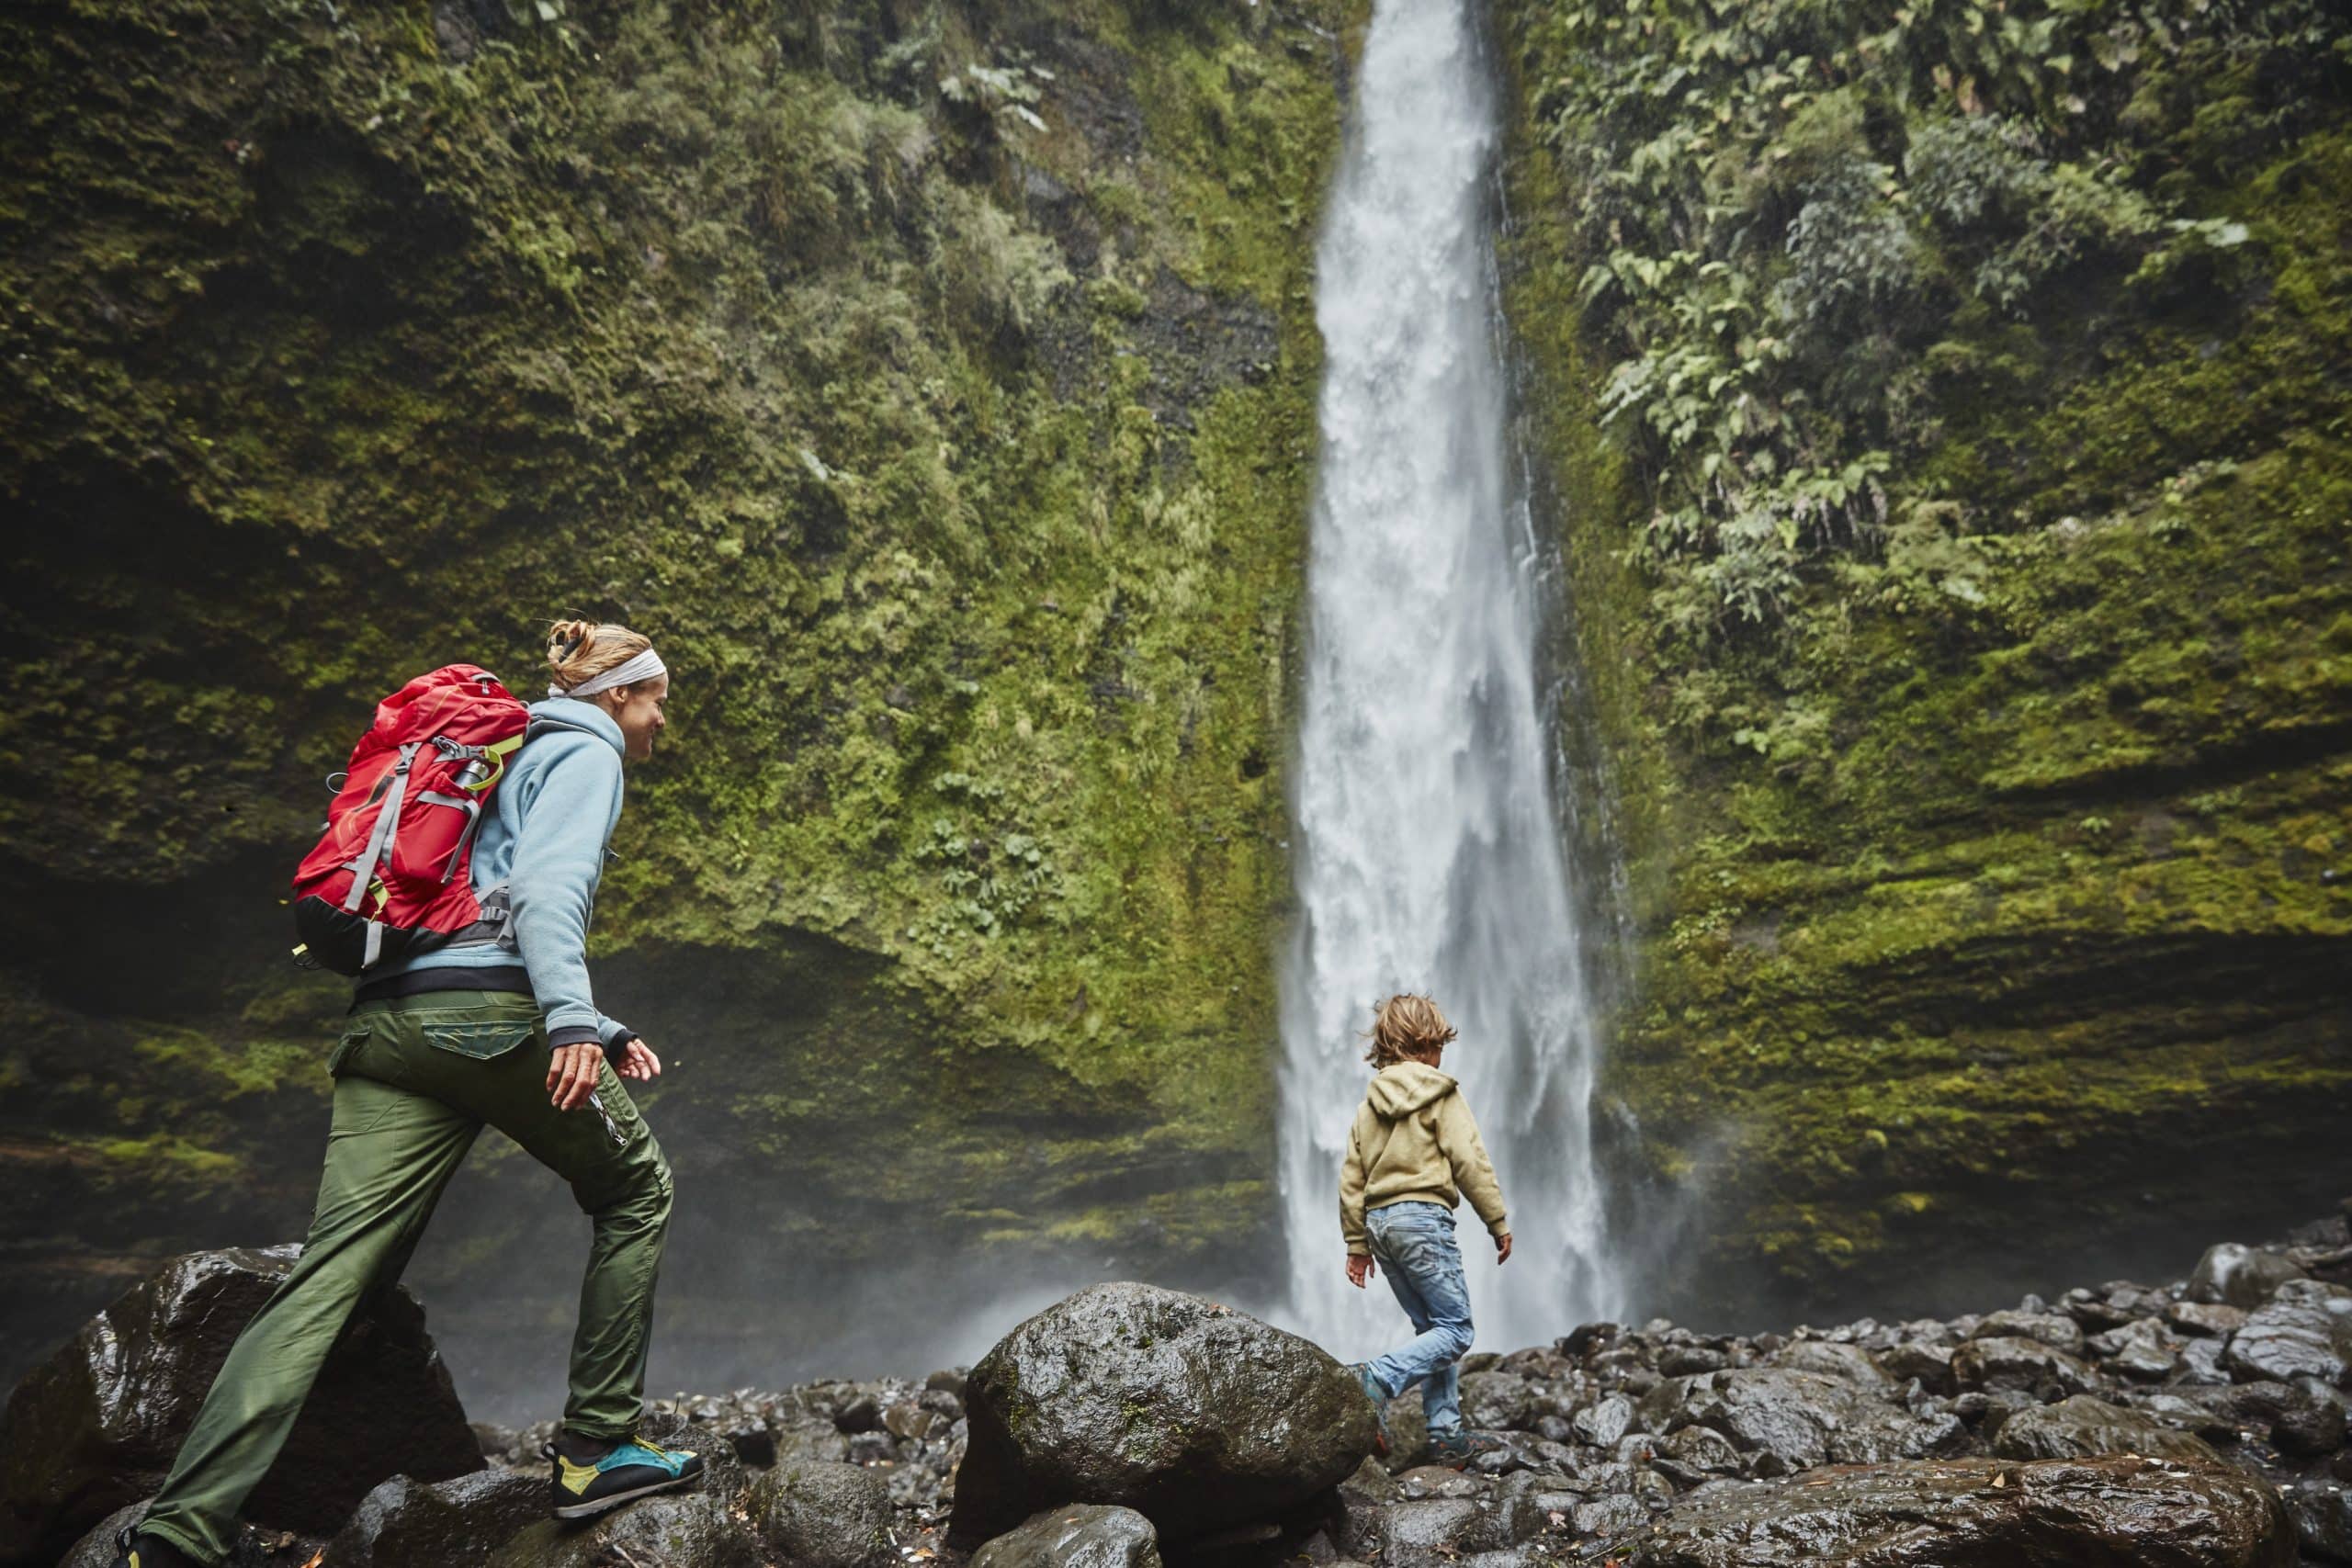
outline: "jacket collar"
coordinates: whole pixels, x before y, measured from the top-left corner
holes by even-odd
[[[528,711],[532,732],[549,727],[575,729],[597,736],[626,760],[625,739],[616,723],[604,708],[590,701],[567,697],[551,698],[529,705]]]

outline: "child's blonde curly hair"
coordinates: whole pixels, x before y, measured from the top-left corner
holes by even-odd
[[[1458,1033],[1429,996],[1402,992],[1374,1005],[1374,1024],[1363,1036],[1371,1042],[1364,1059],[1378,1070],[1400,1061],[1417,1058],[1458,1038]]]

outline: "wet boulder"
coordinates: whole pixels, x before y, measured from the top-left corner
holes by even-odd
[[[2024,1338],[2035,1340],[2073,1355],[2080,1355],[2086,1339],[2081,1326],[2071,1315],[2011,1309],[1991,1314],[1983,1318],[1969,1337],[1973,1339],[1999,1338]]]
[[[1658,1457],[1667,1462],[1701,1474],[1726,1475],[1736,1473],[1741,1465],[1739,1452],[1727,1438],[1709,1427],[1693,1425],[1681,1427],[1663,1439],[1657,1450]]]
[[[1822,1568],[1903,1563],[1948,1568],[2077,1568],[2086,1563],[2172,1564],[2178,1568],[2290,1568],[2295,1560],[2296,1536],[2277,1494],[2256,1478],[2233,1471],[2185,1467],[2138,1457],[2014,1463],[1983,1459],[1822,1469],[1795,1484],[1713,1485],[1677,1505],[1630,1556],[1627,1568],[1780,1568],[1798,1562]]]
[[[2303,1550],[2309,1556],[2329,1562],[2352,1562],[2352,1494],[2347,1494],[2341,1483],[2333,1480],[2316,1479],[2303,1481],[2285,1492],[2285,1501]]]
[[[2251,1312],[2245,1325],[2231,1337],[2221,1363],[2235,1381],[2290,1381],[2308,1377],[2342,1387],[2352,1366],[2352,1290],[2298,1278],[2279,1284],[2267,1303]]]
[[[2080,1459],[2109,1454],[2134,1454],[2190,1463],[2219,1464],[2221,1456],[2199,1438],[2165,1426],[2142,1412],[2115,1405],[2088,1395],[2075,1395],[2056,1403],[2020,1411],[2001,1425],[1993,1448],[1998,1457],[2019,1460]]]
[[[1665,1382],[1643,1399],[1639,1412],[1645,1429],[1668,1435],[1691,1424],[1711,1427],[1745,1455],[1753,1455],[1758,1473],[1782,1474],[1828,1462],[1865,1462],[1899,1458],[1918,1450],[1924,1425],[1858,1384],[1821,1373],[1775,1368],[1727,1370]]]
[[[542,1517],[486,1560],[488,1568],[765,1568],[766,1559],[752,1526],[730,1506],[728,1494],[707,1483],[699,1490],[654,1496],[627,1506],[582,1526]]]
[[[763,1545],[788,1568],[888,1568],[899,1561],[893,1533],[893,1509],[888,1483],[878,1472],[848,1463],[791,1460],[752,1483],[744,1501]]]
[[[1569,1515],[1571,1527],[1577,1534],[1612,1538],[1621,1537],[1646,1526],[1650,1518],[1649,1508],[1641,1500],[1629,1495],[1611,1495],[1577,1505]]]
[[[1565,1509],[1545,1506],[1546,1500],[1532,1488],[1498,1486],[1469,1477],[1455,1477],[1442,1485],[1443,1495],[1407,1499],[1387,1508],[1378,1560],[1386,1568],[1457,1568],[1465,1563],[1486,1563],[1486,1553],[1502,1552],[1545,1537],[1561,1538],[1550,1517],[1558,1512],[1564,1525],[1569,1517]],[[1646,1523],[1647,1510],[1629,1497],[1615,1497],[1609,1501],[1624,1506],[1638,1521]]]
[[[2185,1301],[2167,1304],[2164,1315],[2169,1324],[2186,1333],[2204,1337],[2228,1336],[2244,1325],[2249,1314],[2246,1309],[2222,1304]]]
[[[1996,1337],[1969,1339],[1954,1351],[1951,1366],[1955,1382],[1963,1390],[2018,1392],[2042,1400],[2085,1392],[2096,1383],[2089,1368],[2075,1357],[2037,1339],[2020,1337]]]
[[[2162,1323],[2154,1317],[2140,1319],[2092,1337],[2087,1344],[2091,1353],[2099,1359],[2108,1371],[2141,1382],[2162,1382],[2179,1366],[2178,1341],[2167,1335]]]
[[[1340,1551],[1350,1557],[1370,1560],[1377,1558],[1385,1534],[1386,1509],[1403,1497],[1402,1484],[1380,1463],[1368,1460],[1337,1487],[1329,1537]]]
[[[1578,1411],[1571,1421],[1571,1429],[1576,1441],[1600,1448],[1612,1448],[1633,1428],[1635,1416],[1635,1403],[1621,1394],[1611,1394]]]
[[[2303,1269],[2279,1254],[2233,1243],[2222,1243],[2205,1249],[2184,1292],[2188,1301],[2203,1303],[2222,1303],[2250,1310],[2267,1303],[2283,1282],[2305,1278]]]
[[[950,1540],[967,1549],[1015,1528],[1041,1510],[1074,1501],[1128,1506],[1150,1518],[1166,1539],[1209,1534],[1272,1517],[1325,1492],[1354,1471],[1375,1439],[1375,1416],[1354,1377],[1318,1347],[1244,1314],[1188,1294],[1124,1282],[1086,1289],[1020,1325],[972,1369],[966,1395],[969,1443],[957,1480]]]
[[[495,1468],[433,1484],[399,1475],[373,1489],[326,1548],[326,1560],[340,1568],[441,1568],[445,1564],[482,1562],[520,1531],[547,1516],[549,1486],[544,1474]]]
[[[1882,1357],[1882,1364],[1893,1377],[1906,1382],[1916,1378],[1929,1393],[1951,1393],[1954,1388],[1951,1368],[1953,1347],[1921,1337],[1901,1340]]]
[[[1884,1393],[1893,1380],[1876,1359],[1858,1346],[1826,1340],[1806,1339],[1791,1342],[1773,1354],[1770,1360],[1774,1367],[1815,1372],[1846,1381],[1866,1389]]]
[[[1670,1345],[1661,1351],[1657,1367],[1661,1374],[1668,1376],[1689,1375],[1724,1369],[1732,1363],[1729,1352],[1716,1347],[1696,1343]]]
[[[1464,1423],[1472,1427],[1489,1430],[1530,1427],[1535,1416],[1533,1389],[1527,1380],[1498,1370],[1464,1374],[1460,1380],[1459,1401]]]
[[[2234,1437],[2238,1432],[2263,1436],[2285,1454],[2318,1458],[2333,1453],[2345,1447],[2346,1414],[2343,1400],[2324,1385],[2308,1380],[2299,1384],[2265,1381],[2188,1391],[2193,1400]]]
[[[292,1269],[299,1248],[289,1247],[193,1253],[172,1260],[113,1303],[19,1382],[0,1417],[0,1562],[49,1564],[105,1516],[157,1490],[235,1337]],[[398,1473],[437,1482],[482,1469],[483,1459],[413,1296],[397,1290],[378,1293],[360,1308],[331,1356],[282,1453],[247,1505],[246,1517],[261,1524],[323,1536],[336,1529],[374,1486]],[[355,1429],[368,1431],[368,1443],[356,1448],[346,1439]]]
[[[1125,1507],[1071,1504],[1039,1513],[1016,1529],[985,1543],[971,1558],[969,1568],[1160,1568],[1157,1532],[1148,1517]]]

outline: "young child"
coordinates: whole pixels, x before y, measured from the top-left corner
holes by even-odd
[[[1377,1005],[1366,1058],[1376,1069],[1354,1120],[1340,1179],[1340,1214],[1350,1282],[1361,1289],[1384,1263],[1391,1289],[1417,1333],[1405,1346],[1354,1369],[1375,1408],[1420,1382],[1433,1461],[1464,1468],[1478,1454],[1500,1447],[1499,1438],[1463,1428],[1458,1398],[1458,1362],[1472,1345],[1474,1329],[1453,1213],[1458,1196],[1466,1197],[1496,1242],[1498,1266],[1510,1257],[1512,1242],[1499,1185],[1471,1111],[1456,1091],[1455,1079],[1438,1070],[1444,1046],[1458,1034],[1427,996],[1400,993]],[[1378,1451],[1388,1451],[1384,1417]]]

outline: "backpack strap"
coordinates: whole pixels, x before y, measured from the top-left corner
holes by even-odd
[[[459,930],[441,944],[442,948],[493,943],[509,952],[517,951],[517,943],[512,927],[511,894],[507,884],[501,883],[480,896],[481,916],[475,922]]]
[[[519,949],[512,926],[513,908],[509,886],[502,882],[480,895],[481,914],[476,921],[454,933],[441,945],[445,948],[493,943],[511,953]],[[598,733],[587,726],[572,724],[542,715],[533,715],[524,733],[479,750],[494,759],[496,771],[486,781],[468,787],[483,790],[501,777],[512,754],[530,739],[549,730],[569,730],[594,736]],[[455,855],[450,865],[454,873]]]
[[[380,799],[378,816],[366,847],[347,867],[353,878],[342,908],[347,912],[356,912],[379,867],[389,861],[396,840],[398,821],[414,757],[424,742],[409,742],[399,747],[399,756]],[[373,930],[369,932],[371,954],[380,940]]]

